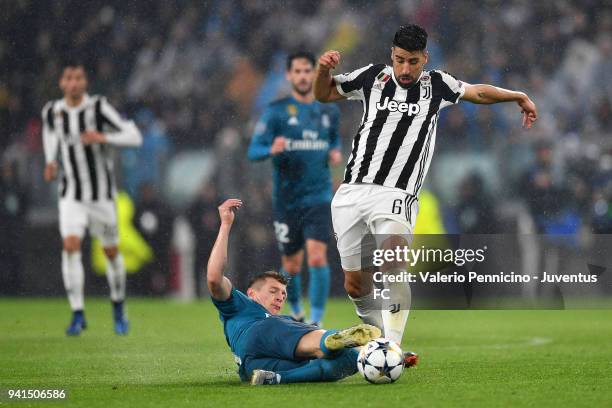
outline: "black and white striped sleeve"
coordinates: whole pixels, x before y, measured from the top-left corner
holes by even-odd
[[[441,75],[442,97],[440,108],[443,108],[458,103],[463,96],[465,92],[465,87],[463,82],[457,79],[452,75],[444,71],[440,71],[436,70],[435,72],[439,73]]]
[[[53,102],[48,102],[42,110],[42,133],[44,154],[46,163],[51,163],[57,160],[59,141],[55,131],[54,121]]]
[[[142,143],[142,136],[139,130],[133,121],[129,120],[124,120],[115,109],[107,100],[105,97],[100,97],[99,104],[99,114],[103,117],[103,122],[107,125],[104,132],[107,143],[115,145],[128,147],[133,146],[140,146]]]
[[[372,64],[369,65],[348,73],[336,75],[333,78],[339,93],[348,99],[355,100],[362,100],[364,97],[363,87],[367,73]]]

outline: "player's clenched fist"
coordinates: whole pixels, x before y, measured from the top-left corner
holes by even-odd
[[[536,106],[531,99],[525,95],[525,98],[517,102],[521,108],[521,112],[523,115],[523,122],[522,120],[523,127],[530,129],[535,121],[537,120],[537,110]]]
[[[333,50],[329,50],[322,55],[319,59],[319,66],[324,69],[328,70],[333,69],[340,64],[340,52]]]
[[[270,149],[270,155],[274,156],[281,153],[285,150],[286,144],[286,140],[283,136],[279,136],[274,139],[274,140],[272,145]]]
[[[235,213],[242,205],[242,201],[239,199],[228,199],[221,204],[218,209],[222,224],[227,224],[231,225],[234,221]]]
[[[51,162],[46,164],[46,166],[44,170],[44,177],[45,181],[49,182],[54,181],[57,175],[57,163],[55,162]]]

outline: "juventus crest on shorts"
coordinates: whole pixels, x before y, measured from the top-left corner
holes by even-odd
[[[384,64],[369,65],[352,72],[334,76],[338,92],[349,99],[362,101],[364,111],[360,126],[354,138],[350,158],[345,170],[344,183],[370,183],[402,189],[414,196],[418,194],[428,170],[435,145],[437,120],[441,109],[459,102],[464,93],[464,87],[462,83],[446,72],[435,70],[423,72],[418,81],[407,89],[400,86],[393,75],[393,68]]]

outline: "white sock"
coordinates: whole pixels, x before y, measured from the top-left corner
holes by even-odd
[[[70,306],[73,311],[84,309],[84,272],[80,250],[70,253],[66,251],[62,251],[62,272],[63,280]]]
[[[400,344],[403,336],[408,317],[411,304],[411,291],[409,283],[397,282],[392,283],[385,281],[384,288],[390,290],[388,292],[390,299],[383,299],[382,316],[385,337]],[[410,246],[412,242],[412,232],[406,229],[405,225],[390,219],[382,218],[374,221],[374,229],[378,248],[390,249],[394,247]],[[407,266],[398,264],[400,259],[391,262],[387,261],[378,269],[387,275],[392,275],[401,276]]]
[[[121,254],[117,254],[113,259],[107,257],[106,272],[108,282],[110,289],[110,297],[113,302],[117,302],[124,301],[126,292],[126,273],[123,258]]]
[[[384,328],[384,336],[392,340],[401,345],[403,335],[409,314],[411,303],[411,291],[409,283],[386,283],[384,287],[390,290],[390,299],[384,301],[384,306],[381,314]]]
[[[382,306],[379,299],[374,299],[372,293],[368,294],[368,295],[357,298],[349,297],[354,304],[356,312],[363,322],[377,327],[382,330],[383,326],[383,319],[381,313]]]

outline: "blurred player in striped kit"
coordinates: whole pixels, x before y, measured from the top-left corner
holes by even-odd
[[[62,99],[47,102],[42,112],[44,149],[46,162],[44,177],[48,183],[60,176],[59,195],[59,215],[60,231],[63,239],[62,270],[64,284],[73,314],[71,322],[65,333],[70,336],[78,336],[87,326],[84,314],[84,271],[81,256],[81,243],[86,229],[100,240],[107,258],[107,275],[113,309],[114,327],[116,334],[127,335],[129,326],[124,307],[126,284],[126,274],[123,259],[118,250],[117,216],[114,199],[116,191],[114,180],[112,159],[110,153],[110,146],[139,146],[142,142],[142,136],[133,122],[124,120],[103,96],[91,96],[87,94],[87,79],[84,65],[76,60],[64,63],[59,85],[64,95]]]
[[[274,183],[273,202],[275,235],[282,255],[282,274],[289,278],[288,299],[294,318],[304,321],[304,315],[301,302],[301,272],[305,245],[310,279],[309,296],[311,311],[310,323],[321,324],[330,284],[330,273],[326,253],[331,231],[330,203],[332,196],[332,189],[329,165],[337,165],[342,161],[338,131],[339,111],[335,105],[326,105],[315,101],[312,91],[315,61],[313,54],[300,52],[288,56],[286,76],[292,87],[291,95],[271,103],[265,110],[256,127],[248,153],[249,159],[256,161],[272,158],[274,173]]]

